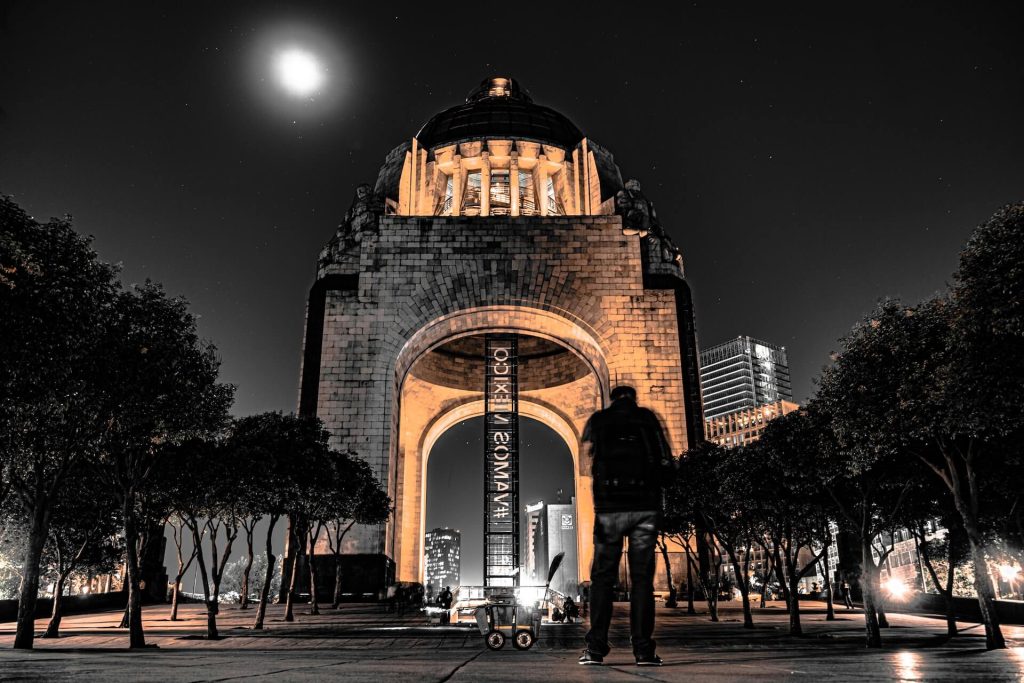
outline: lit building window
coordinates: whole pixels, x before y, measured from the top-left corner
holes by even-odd
[[[495,216],[503,216],[510,215],[512,206],[510,181],[508,171],[501,170],[492,172],[490,180],[490,215]]]
[[[521,215],[528,216],[538,215],[539,211],[537,199],[533,181],[533,174],[528,171],[519,171],[520,198],[520,211]]]
[[[559,200],[555,191],[554,181],[550,176],[547,180],[547,215],[564,215],[564,210]]]
[[[482,183],[480,171],[470,171],[467,175],[466,187],[462,207],[462,211],[463,215],[470,216],[479,215],[481,206]]]

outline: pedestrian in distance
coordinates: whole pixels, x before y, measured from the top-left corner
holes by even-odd
[[[441,615],[441,624],[446,625],[450,624],[450,610],[453,600],[453,595],[449,586],[445,586],[443,591],[438,595],[438,605],[444,610]]]
[[[608,634],[613,608],[613,594],[617,578],[624,537],[629,540],[627,557],[631,579],[630,602],[631,641],[636,664],[640,666],[660,666],[662,661],[657,654],[653,635],[655,620],[653,583],[655,564],[655,546],[663,497],[663,486],[670,481],[675,465],[661,423],[653,412],[637,405],[636,390],[628,386],[618,386],[611,391],[611,406],[592,414],[585,427],[582,439],[590,448],[595,516],[594,529],[594,554],[591,572],[590,599],[590,629],[586,636],[587,648],[579,659],[582,665],[601,665],[609,652]]]
[[[844,579],[841,585],[841,590],[845,606],[848,611],[854,609],[851,595],[851,591],[849,583]]]
[[[574,623],[574,619],[578,617],[579,611],[571,596],[566,596],[563,607],[566,623]]]

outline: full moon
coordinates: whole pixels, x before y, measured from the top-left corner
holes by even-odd
[[[297,96],[307,96],[317,92],[324,80],[324,70],[315,56],[309,52],[298,48],[294,48],[283,51],[279,54],[276,61],[276,71],[281,84],[290,94]]]

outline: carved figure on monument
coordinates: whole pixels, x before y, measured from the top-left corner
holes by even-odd
[[[624,189],[617,192],[615,197],[616,213],[623,217],[623,233],[629,235],[638,235],[642,237],[647,235],[655,221],[653,204],[645,197],[641,190],[639,181],[635,179],[630,179],[626,181]]]
[[[617,193],[615,198],[616,212],[623,217],[623,234],[645,236],[656,242],[662,262],[682,264],[682,255],[680,251],[659,223],[653,202],[647,199],[641,190],[639,180],[630,179],[625,182],[625,187]]]
[[[355,196],[336,233],[321,256],[321,267],[331,262],[338,262],[341,256],[349,252],[359,245],[366,234],[378,232],[379,217],[384,214],[384,203],[380,197],[375,194],[369,184],[363,183],[357,186]]]

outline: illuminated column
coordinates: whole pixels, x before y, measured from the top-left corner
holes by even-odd
[[[489,152],[485,150],[481,154],[481,185],[480,216],[490,216],[490,198],[491,170]]]
[[[510,169],[509,174],[511,198],[511,215],[517,218],[520,214],[520,188],[518,162],[518,151],[512,151],[510,157]]]
[[[417,210],[419,190],[418,186],[419,156],[419,148],[417,139],[413,136],[412,140],[410,160],[410,176],[409,215],[417,215]]]
[[[536,192],[539,211],[539,215],[544,216],[549,215],[547,186],[548,174],[546,167],[546,156],[542,153],[538,158],[538,162],[535,168],[534,177],[537,184]]]
[[[455,154],[453,158],[454,165],[453,170],[453,179],[452,216],[457,216],[461,215],[461,210],[463,186],[463,175],[462,158],[460,154]]]

